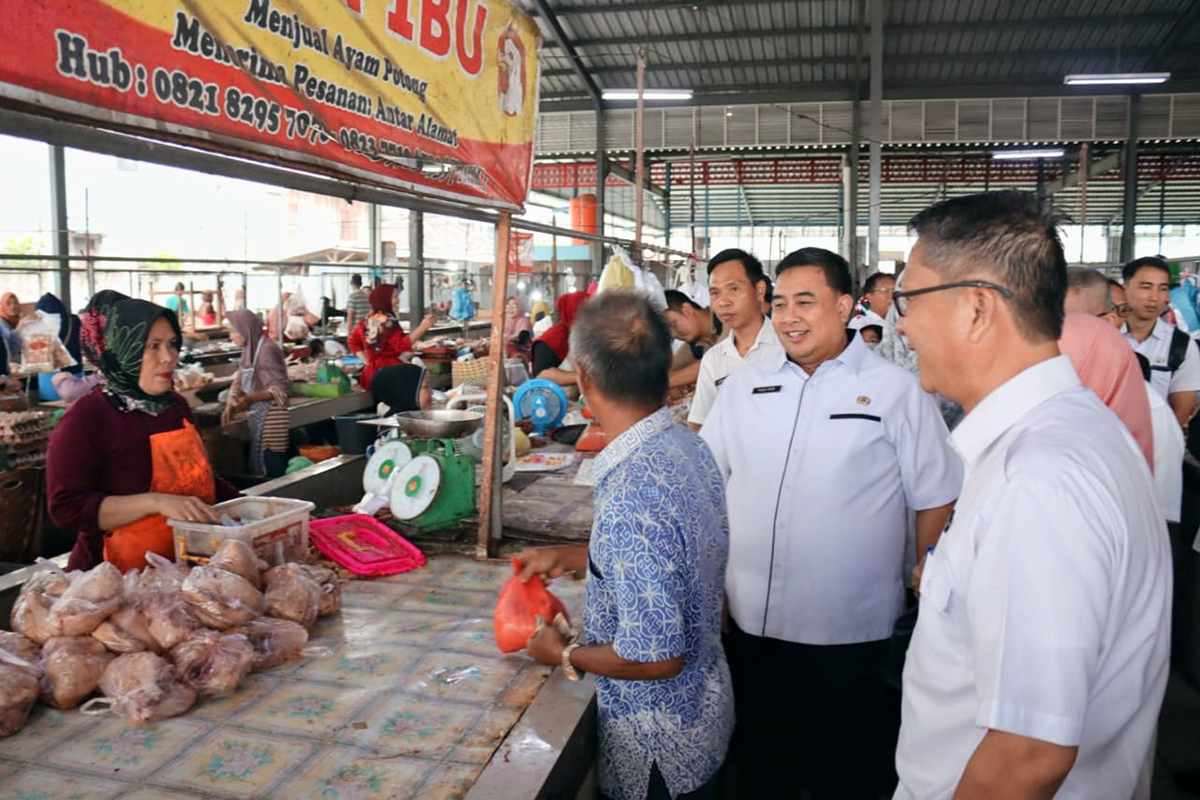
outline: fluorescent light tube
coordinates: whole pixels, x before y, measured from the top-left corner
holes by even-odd
[[[694,92],[690,89],[644,89],[642,98],[647,101],[680,100],[691,100]],[[602,99],[616,101],[637,101],[637,89],[607,89],[602,91]]]
[[[1164,71],[1164,73],[1121,73],[1099,74],[1077,74],[1067,75],[1064,79],[1064,85],[1119,85],[1142,84],[1156,84],[1166,82],[1172,74]]]
[[[1001,160],[1022,159],[1053,158],[1061,158],[1064,154],[1064,149],[1038,149],[1030,150],[993,151],[991,155],[993,159]]]

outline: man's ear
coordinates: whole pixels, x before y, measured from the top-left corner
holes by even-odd
[[[577,382],[581,393],[585,396],[589,396],[593,387],[589,377],[577,362],[575,368]]]
[[[853,310],[854,302],[852,295],[842,294],[837,301],[837,309],[844,325],[848,324],[851,315]]]

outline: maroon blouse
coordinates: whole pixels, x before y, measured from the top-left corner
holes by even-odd
[[[60,420],[49,441],[46,471],[48,511],[53,522],[64,530],[78,532],[78,539],[69,559],[68,569],[88,569],[103,561],[103,533],[98,524],[99,505],[108,495],[128,495],[149,492],[152,467],[149,439],[150,435],[180,429],[184,420],[196,424],[185,399],[176,394],[174,406],[156,417],[139,411],[119,412],[98,388],[73,402]],[[220,476],[215,476],[217,501],[235,498],[240,493]]]

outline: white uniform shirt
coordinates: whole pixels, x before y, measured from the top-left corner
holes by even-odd
[[[1130,798],[1149,752],[1167,679],[1172,589],[1169,543],[1146,460],[1118,418],[1080,383],[1067,356],[1060,356],[1029,367],[992,392],[957,426],[950,439],[966,463],[966,480],[951,524],[925,562],[921,582],[920,613],[904,669],[902,723],[896,761],[900,782],[895,798],[950,799],[969,760],[989,728],[1078,748],[1077,760],[1056,796],[1061,799]]]
[[[1129,332],[1127,324],[1122,327],[1122,331],[1135,350],[1147,358],[1151,367],[1151,384],[1165,400],[1171,392],[1200,391],[1200,353],[1194,343],[1189,342],[1184,360],[1173,374],[1167,369],[1170,347],[1175,326],[1159,318],[1148,337],[1140,343]]]
[[[1186,446],[1182,429],[1173,410],[1164,398],[1147,383],[1147,392],[1149,397],[1152,423],[1154,466],[1153,475],[1162,514],[1167,522],[1180,522],[1183,483],[1182,465]]]
[[[962,483],[962,465],[946,442],[947,430],[934,400],[920,388],[917,376],[871,353],[861,338],[855,337],[839,356],[824,363],[810,376],[779,352],[728,378],[701,432],[726,479],[731,541],[725,585],[731,614],[744,632],[787,641],[823,645],[867,642],[887,638],[903,608],[906,507],[927,510],[955,500]]]
[[[699,425],[703,424],[717,397],[719,389],[728,377],[750,364],[772,355],[783,354],[782,345],[769,317],[765,317],[759,331],[744,357],[739,353],[732,332],[704,353],[687,422]]]

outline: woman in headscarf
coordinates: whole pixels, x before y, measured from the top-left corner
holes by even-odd
[[[9,374],[9,363],[20,363],[22,357],[21,340],[17,330],[20,319],[20,303],[16,296],[13,292],[5,292],[0,298],[0,341],[4,346],[7,352],[0,374]]]
[[[91,342],[106,383],[72,404],[56,426],[49,443],[46,475],[49,514],[58,527],[79,532],[67,568],[88,569],[106,559],[123,571],[144,566],[147,551],[173,558],[174,538],[166,519],[216,524],[210,504],[238,496],[237,491],[214,473],[186,401],[172,390],[182,336],[175,313],[147,301],[123,299],[102,307],[103,337]]]
[[[413,341],[419,340],[435,323],[435,316],[429,313],[413,332],[411,337],[405,333],[397,317],[400,303],[400,294],[395,284],[383,284],[374,288],[368,297],[372,312],[356,325],[347,342],[349,349],[366,364],[359,381],[364,389],[370,389],[372,376],[383,367],[400,364],[402,355],[413,350]]]
[[[532,372],[534,377],[547,370],[555,370],[549,375],[543,376],[560,383],[573,384],[573,365],[568,361],[570,332],[579,309],[589,296],[586,292],[572,292],[560,296],[556,302],[556,314],[559,321],[534,341],[532,349]],[[568,367],[562,367],[565,361]]]
[[[246,409],[250,435],[249,448],[249,464],[252,475],[275,477],[284,474],[290,441],[288,402],[290,386],[284,355],[280,345],[265,336],[261,320],[253,313],[245,309],[230,311],[227,317],[231,327],[231,340],[242,348],[239,372],[234,376],[226,406],[222,416],[222,424],[228,424],[235,412]]]
[[[427,409],[430,403],[431,392],[425,380],[426,371],[423,366],[415,363],[388,366],[378,370],[373,377],[371,390],[376,405],[382,404],[388,407],[387,414],[392,414]]]
[[[50,293],[45,293],[38,301],[34,309],[49,314],[54,314],[60,316],[59,338],[71,356],[77,363],[73,366],[65,368],[52,376],[51,381],[59,398],[69,403],[88,392],[102,380],[98,375],[84,377],[81,342],[81,317],[71,314],[57,297]]]
[[[529,360],[532,347],[532,324],[524,309],[523,304],[518,297],[512,296],[507,299],[505,306],[505,315],[504,338],[508,355]]]

